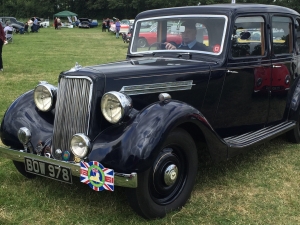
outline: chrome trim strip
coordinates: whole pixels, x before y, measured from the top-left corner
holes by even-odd
[[[147,84],[139,85],[123,86],[120,91],[120,92],[124,93],[128,95],[136,95],[154,93],[158,93],[176,91],[187,90],[191,90],[191,89],[194,84],[193,85],[193,80],[189,80],[187,81],[181,81],[171,82],[161,83]]]
[[[28,157],[34,159],[55,164],[59,166],[67,167],[70,168],[73,176],[80,177],[80,164],[78,163],[74,163],[63,161],[53,159],[42,156],[40,156],[33,154],[24,152],[21,150],[13,150],[3,146],[0,146],[0,156],[3,157],[10,159],[15,161],[24,162],[24,157]],[[136,188],[137,186],[137,174],[135,173],[128,174],[118,173],[115,172],[114,179],[114,185],[119,186],[131,188]]]

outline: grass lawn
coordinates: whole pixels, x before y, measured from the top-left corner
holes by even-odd
[[[237,224],[279,224],[300,224],[300,156],[299,145],[291,144],[283,136],[256,148],[227,162],[199,167],[197,181],[189,201],[181,211],[171,212],[163,219],[151,221],[147,221],[137,215],[128,205],[124,188],[115,187],[115,192],[95,192],[90,188],[76,180],[73,185],[69,185],[41,177],[31,180],[27,179],[17,172],[10,160],[0,158],[0,224],[125,224],[153,224],[157,225],[166,224],[226,224],[230,225]],[[1,120],[7,108],[15,98],[36,86],[38,82],[44,80],[56,85],[58,76],[61,71],[68,70],[77,62],[83,66],[105,63],[125,59],[128,45],[123,43],[121,39],[116,39],[113,34],[101,32],[101,28],[85,29],[68,29],[54,30],[54,28],[43,28],[40,32],[14,36],[14,42],[3,47],[4,72],[0,72],[0,118]]]

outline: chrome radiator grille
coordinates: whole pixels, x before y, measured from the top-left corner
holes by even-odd
[[[92,87],[92,81],[87,78],[81,78],[67,77],[65,78],[61,78],[59,83],[56,103],[55,110],[55,114],[52,144],[52,151],[55,152],[56,149],[66,150],[70,151],[70,141],[73,135],[77,133],[83,133],[88,135],[90,112],[91,99]],[[54,154],[53,155],[54,157],[58,157]]]

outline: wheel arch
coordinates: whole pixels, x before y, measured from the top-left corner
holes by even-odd
[[[227,158],[227,146],[219,137],[202,114],[198,110],[187,104],[179,101],[172,101],[168,103],[155,103],[147,107],[141,111],[133,118],[129,122],[113,126],[105,130],[93,140],[92,150],[88,157],[88,161],[97,161],[102,163],[105,167],[112,168],[119,172],[139,172],[144,171],[151,167],[158,154],[160,148],[161,148],[164,141],[173,130],[179,127],[187,131],[195,142],[204,141],[208,143],[210,155],[215,159],[222,159]]]
[[[49,137],[52,135],[54,116],[51,112],[42,112],[37,109],[34,102],[33,97],[33,90],[30,90],[17,98],[8,108],[4,115],[1,123],[0,132],[0,136],[2,143],[15,149],[22,148],[23,146],[20,142],[17,136],[18,130],[22,127],[26,127],[32,132],[31,143],[35,146],[41,139],[41,137]]]
[[[208,144],[205,136],[203,132],[200,127],[195,124],[190,122],[186,122],[186,123],[181,124],[177,127],[186,131],[190,135],[194,142],[196,146],[198,155],[198,158],[200,162],[205,164],[206,163],[211,161],[212,160],[210,152],[210,149],[208,148]],[[175,130],[177,128],[176,126]]]

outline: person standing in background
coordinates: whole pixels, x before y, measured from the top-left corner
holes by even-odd
[[[121,25],[119,19],[117,19],[115,24],[116,32],[116,38],[119,38],[119,34]]]
[[[61,21],[59,17],[57,19],[57,29],[60,29],[61,25]]]
[[[54,24],[56,30],[58,26],[57,21],[57,16],[54,21]]]
[[[38,21],[36,17],[34,17],[33,26],[33,32],[38,32],[38,30],[39,26]]]
[[[9,34],[8,35],[7,31],[11,31],[11,33],[13,32],[13,28],[11,26],[9,21],[7,21],[6,24],[5,28],[3,30],[5,34],[6,41],[12,37],[12,34]]]
[[[2,54],[2,50],[3,46],[6,41],[6,39],[5,35],[4,30],[1,23],[0,24],[0,71],[3,71],[3,67]]]
[[[109,33],[110,31],[110,20],[111,19],[107,18],[106,23],[106,27],[108,31]]]
[[[103,18],[102,23],[102,32],[106,32],[106,22],[105,18]]]

